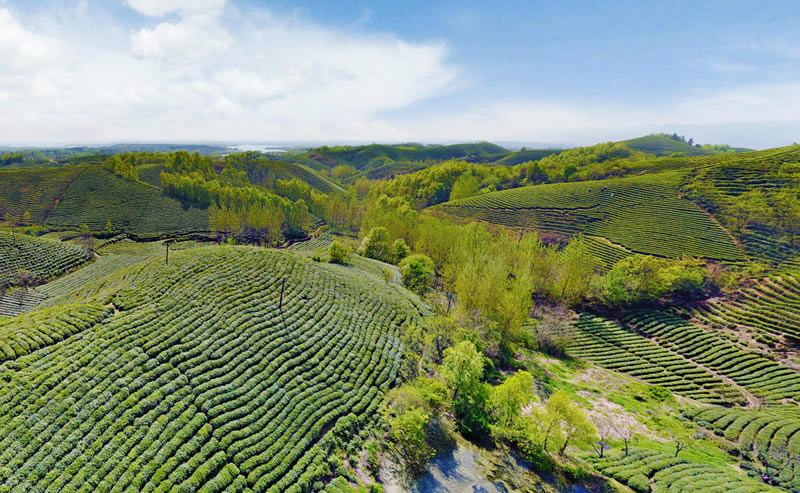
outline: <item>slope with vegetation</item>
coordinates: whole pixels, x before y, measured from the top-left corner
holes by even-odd
[[[22,280],[27,285],[34,285],[55,277],[91,259],[91,252],[82,246],[48,239],[31,237],[26,235],[0,232],[0,285],[4,287],[19,285]],[[30,279],[21,279],[25,277]]]
[[[210,248],[176,253],[167,265],[150,264],[111,300],[119,313],[84,322],[80,336],[49,344],[47,352],[35,351],[1,367],[3,377],[0,392],[3,436],[0,469],[4,485],[20,489],[129,488],[139,490],[250,488],[254,491],[305,491],[315,479],[330,473],[329,457],[371,419],[384,391],[395,380],[400,347],[394,338],[415,313],[407,300],[368,280],[338,272],[287,253],[245,248]],[[13,336],[18,340],[36,338],[43,329],[26,326],[21,318]],[[30,412],[40,416],[34,425],[28,424]],[[46,316],[35,311],[26,317]]]
[[[653,175],[575,183],[533,186],[476,196],[444,204],[441,209],[449,214],[534,230],[572,235],[580,232],[605,238],[635,252],[671,257],[690,256],[737,261],[743,257],[729,235],[689,200],[679,197],[678,192],[682,176],[679,172],[665,172]]]
[[[412,479],[453,434],[498,446],[494,453],[512,450],[532,471],[547,472],[553,483],[579,484],[591,490],[678,491],[691,488],[749,491],[796,489],[800,375],[792,348],[798,286],[791,253],[797,228],[792,220],[796,149],[727,154],[722,147],[689,157],[636,148],[653,138],[567,150],[517,164],[511,154],[483,146],[367,146],[288,155],[278,163],[254,152],[211,157],[185,153],[116,155],[97,166],[83,165],[49,171],[74,177],[63,189],[37,177],[51,204],[5,223],[37,234],[44,227],[83,230],[78,241],[92,245],[91,230],[108,240],[96,245],[96,261],[27,293],[37,297],[22,315],[0,320],[0,486],[15,490],[133,490],[380,491],[381,464]],[[205,241],[291,247],[289,251],[237,246],[196,247],[197,243],[172,238],[194,223],[206,228]],[[171,236],[169,240],[136,243],[116,233],[122,230]],[[424,168],[386,181],[364,180],[365,170],[385,172]],[[762,210],[759,222],[739,221],[744,211]],[[169,219],[167,201],[181,207],[176,220]]]

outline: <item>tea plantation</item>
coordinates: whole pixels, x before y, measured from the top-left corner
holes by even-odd
[[[678,170],[649,175],[585,182],[538,185],[482,194],[441,205],[443,211],[454,216],[472,218],[499,224],[541,231],[568,234],[582,233],[605,238],[634,252],[669,257],[691,256],[731,261],[745,258],[730,237],[710,216],[689,200],[678,195],[683,173]]]
[[[0,282],[4,281],[12,285],[16,284],[20,272],[29,272],[37,279],[48,279],[53,278],[91,259],[91,252],[85,248],[75,244],[5,232],[0,232]]]
[[[0,324],[0,349],[6,361],[0,366],[0,484],[12,491],[224,491],[302,491],[329,471],[328,455],[332,448],[348,441],[372,418],[384,392],[396,379],[401,349],[396,336],[401,327],[417,316],[411,300],[384,283],[287,252],[245,247],[208,247],[175,251],[168,265],[155,258],[93,282],[118,286],[116,294],[98,296],[85,303],[37,310]]]

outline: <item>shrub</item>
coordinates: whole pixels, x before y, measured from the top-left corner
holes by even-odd
[[[399,266],[404,285],[409,289],[421,295],[429,291],[433,286],[435,267],[433,262],[430,258],[423,254],[413,254],[402,261]]]
[[[630,477],[627,482],[627,485],[634,490],[641,493],[648,493],[651,491],[649,479],[643,474],[637,473]]]
[[[411,252],[404,239],[400,238],[393,242],[392,247],[394,254],[394,258],[396,262],[399,262],[408,256]]]
[[[345,244],[338,240],[334,240],[330,245],[328,251],[331,263],[342,264],[346,264],[351,250],[349,246]]]

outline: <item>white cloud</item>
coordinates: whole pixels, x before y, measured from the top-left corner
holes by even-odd
[[[5,108],[0,114],[0,139],[6,142],[86,142],[108,140],[204,140],[344,138],[367,135],[376,130],[374,115],[382,111],[400,108],[447,91],[458,71],[447,64],[447,47],[442,43],[409,43],[390,35],[357,34],[321,27],[294,18],[280,19],[265,11],[208,10],[222,3],[205,2],[207,8],[192,12],[177,3],[133,2],[140,11],[154,16],[169,11],[179,12],[179,18],[132,30],[122,23],[97,23],[103,31],[68,31],[70,16],[78,16],[74,9],[57,13],[60,23],[42,21],[42,25],[62,25],[65,31],[51,30],[47,36],[22,28],[22,22],[7,10],[0,11],[0,62],[13,68],[12,76],[0,74],[0,94]],[[20,61],[36,58],[27,74],[4,60],[11,57]],[[84,22],[104,13],[93,6]]]
[[[5,75],[14,75],[13,71],[28,69],[33,67],[58,55],[60,47],[57,41],[45,35],[32,32],[24,26],[19,20],[14,17],[8,8],[0,8],[0,67],[3,67]]]
[[[81,0],[56,12],[35,12],[26,17],[0,5],[0,143],[78,143],[119,141],[418,140],[519,140],[585,144],[657,131],[690,128],[699,142],[704,134],[718,142],[727,127],[754,140],[727,142],[754,147],[783,144],[786,132],[752,132],[752,125],[783,121],[785,129],[800,127],[800,82],[769,83],[696,90],[674,99],[657,101],[649,106],[629,102],[593,104],[578,100],[510,99],[501,94],[486,96],[484,100],[465,99],[457,109],[432,111],[424,101],[453,91],[470,76],[448,62],[448,45],[443,42],[408,42],[388,34],[374,35],[324,27],[296,18],[279,18],[265,10],[243,11],[222,1],[202,0],[195,2],[128,0],[139,12],[155,18],[175,12],[175,17],[149,20],[137,25],[125,24],[99,3]],[[719,67],[724,70],[738,70],[742,67]]]
[[[152,17],[160,17],[170,13],[177,12],[183,14],[188,14],[206,12],[217,12],[225,6],[226,0],[126,0],[129,6],[144,15]]]
[[[229,49],[231,45],[231,36],[217,25],[216,17],[208,14],[194,14],[176,23],[165,22],[159,24],[153,29],[144,28],[132,34],[131,39],[131,48],[133,53],[138,56],[164,58],[200,58],[221,53]]]

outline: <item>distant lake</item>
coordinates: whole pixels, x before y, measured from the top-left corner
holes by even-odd
[[[287,151],[284,146],[276,145],[252,144],[240,144],[238,145],[232,145],[227,147],[235,150],[243,152],[250,151],[254,151],[266,153],[273,153],[277,152],[282,153]]]

